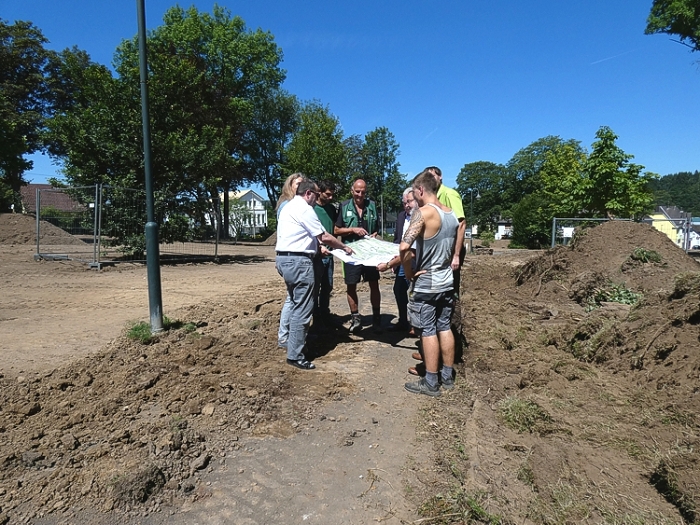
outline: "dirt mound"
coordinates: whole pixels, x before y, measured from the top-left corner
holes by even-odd
[[[272,246],[276,245],[277,239],[277,232],[275,232],[272,234],[266,239],[260,243],[261,245],[268,246]]]
[[[698,341],[700,318],[700,276],[698,264],[657,231],[647,225],[624,222],[611,222],[580,232],[571,246],[546,251],[523,263],[514,258],[472,258],[463,282],[464,320],[468,342],[465,381],[469,386],[430,411],[431,432],[438,437],[437,460],[462,482],[457,490],[452,477],[435,488],[443,496],[427,500],[423,515],[487,516],[490,521],[550,523],[696,523],[700,521],[700,419],[700,347]],[[465,418],[464,405],[472,407],[470,416]],[[458,437],[450,429],[460,427]]]
[[[424,523],[700,523],[700,419],[700,276],[697,264],[658,232],[644,225],[613,221],[578,234],[573,245],[535,254],[508,249],[495,256],[468,257],[462,274],[461,309],[467,345],[455,388],[437,399],[395,398],[389,402],[383,384],[364,389],[361,394],[399,427],[410,425],[410,419],[397,417],[392,404],[419,404],[418,438],[424,454],[436,462],[425,468],[423,456],[407,458],[406,469],[419,481],[391,486],[394,491],[410,494]],[[120,336],[98,354],[50,372],[0,379],[0,519],[71,521],[68,512],[123,509],[110,515],[110,522],[148,522],[155,514],[207,496],[202,481],[216,465],[226,467],[244,436],[285,436],[297,431],[328,399],[342,398],[354,388],[341,368],[324,367],[306,375],[287,366],[275,338],[284,291],[278,281],[248,289],[227,301],[209,301],[174,313],[180,324],[146,345]],[[328,352],[341,345],[343,335],[331,334],[322,338]],[[254,473],[246,498],[257,499],[261,473]],[[387,429],[387,442],[400,441],[393,427]],[[354,462],[372,460],[358,449]],[[362,352],[350,342],[346,352]],[[274,486],[272,490],[285,491],[274,478]],[[106,522],[102,514],[90,523]]]
[[[32,216],[18,213],[0,214],[0,244],[21,245],[30,244],[36,244],[36,218]],[[84,242],[68,233],[62,229],[46,221],[40,221],[40,243],[46,245],[84,245]]]
[[[311,417],[322,401],[343,396],[349,389],[334,373],[299,374],[284,362],[284,352],[276,346],[277,319],[284,298],[278,285],[268,289],[252,288],[233,304],[207,303],[178,311],[178,324],[146,345],[123,336],[109,344],[104,352],[48,373],[27,375],[16,380],[0,379],[0,496],[4,497],[0,513],[51,513],[71,509],[140,509],[147,513],[196,493],[199,473],[236,448],[239,434],[285,436],[294,433],[299,421]]]

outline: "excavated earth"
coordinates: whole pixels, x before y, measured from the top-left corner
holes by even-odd
[[[374,523],[610,523],[619,524],[700,523],[700,266],[660,232],[645,224],[615,221],[577,232],[571,245],[539,253],[495,248],[492,255],[469,256],[463,269],[461,319],[464,341],[456,388],[436,399],[416,397],[402,391],[414,341],[383,334],[349,336],[340,324],[348,319],[339,274],[332,305],[338,319],[314,340],[319,370],[305,374],[286,365],[275,341],[284,289],[272,263],[274,249],[268,246],[264,260],[248,265],[235,294],[211,295],[168,313],[173,326],[147,343],[132,339],[120,328],[98,345],[57,359],[46,346],[32,345],[32,330],[10,314],[25,307],[18,288],[57,280],[51,269],[78,278],[85,269],[30,262],[31,221],[0,215],[0,242],[4,268],[12,269],[2,288],[12,300],[0,317],[2,323],[16,322],[14,330],[0,333],[2,348],[16,347],[34,360],[23,366],[20,357],[0,357],[0,523]],[[197,272],[205,272],[209,281],[234,270],[233,265],[195,265],[168,273],[167,287],[191,286]],[[301,484],[287,477],[297,471],[307,478],[304,505],[318,504],[313,512],[303,512],[296,495],[273,508],[270,501]],[[301,449],[322,446],[324,439],[330,443],[322,452],[325,489],[314,482],[322,473]],[[390,275],[382,279],[385,326],[393,319]],[[89,321],[66,317],[74,333],[90,329]],[[41,305],[50,311],[57,292],[47,286]],[[115,285],[142,270],[131,268],[98,272],[124,272]],[[268,473],[246,479],[252,461]],[[243,514],[244,505],[256,506],[258,513]],[[41,351],[52,357],[42,365]],[[358,467],[365,475],[347,475]]]

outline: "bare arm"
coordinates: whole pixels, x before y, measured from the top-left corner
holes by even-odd
[[[350,254],[354,252],[351,248],[340,241],[332,235],[324,231],[323,233],[317,236],[318,241],[321,243],[331,247],[343,250],[345,253]]]
[[[464,241],[466,228],[466,222],[464,219],[460,219],[458,228],[457,229],[457,233],[455,245],[455,251],[452,258],[451,267],[453,271],[459,270],[460,266],[460,254],[462,249],[464,245]]]
[[[420,209],[416,209],[411,216],[411,220],[402,240],[399,247],[401,260],[406,278],[410,280],[415,277],[411,263],[413,256],[411,249],[411,247],[418,237],[424,232],[425,226],[425,220]]]
[[[338,227],[336,224],[334,227],[334,234],[337,236],[346,236],[352,234],[357,235],[361,237],[368,235],[368,231],[363,228],[359,227],[352,228],[348,227]]]

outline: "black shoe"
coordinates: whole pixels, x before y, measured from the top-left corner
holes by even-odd
[[[301,359],[297,360],[287,359],[287,364],[291,365],[300,369],[307,370],[311,370],[316,368],[314,364],[305,359]]]

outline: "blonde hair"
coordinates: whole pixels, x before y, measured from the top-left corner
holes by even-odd
[[[281,204],[289,200],[293,199],[295,192],[293,187],[294,183],[297,179],[302,179],[298,182],[300,182],[306,179],[303,174],[299,172],[289,175],[283,184],[281,193],[276,205],[275,209],[279,209]]]

